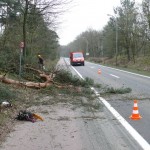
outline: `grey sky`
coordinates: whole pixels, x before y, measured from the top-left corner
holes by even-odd
[[[91,28],[97,30],[101,30],[107,23],[109,19],[109,16],[106,14],[109,14],[114,15],[113,8],[119,6],[120,6],[120,0],[74,0],[73,2],[77,5],[75,6],[68,11],[70,12],[65,13],[65,14],[62,18],[62,22],[60,29],[58,30],[58,34],[60,38],[59,42],[60,42],[61,45],[65,45],[72,41],[81,33],[85,31],[89,28]],[[137,1],[143,1],[141,0],[134,0]]]

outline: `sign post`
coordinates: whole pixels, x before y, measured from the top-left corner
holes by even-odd
[[[20,57],[19,70],[19,75],[21,78],[22,66],[22,57],[24,45],[24,42],[20,42]]]

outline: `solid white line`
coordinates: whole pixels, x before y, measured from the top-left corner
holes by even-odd
[[[148,142],[132,127],[117,111],[103,98],[99,96],[101,95],[93,88],[95,87],[91,87],[91,90],[93,90],[100,100],[106,107],[115,117],[122,125],[129,133],[139,144],[144,150],[150,150],[150,146]],[[71,66],[74,70],[80,77],[81,78],[84,80],[83,76],[72,66]]]
[[[83,76],[72,66],[71,66],[74,71],[80,76],[80,78],[84,80]]]
[[[92,69],[96,67],[92,66],[89,68],[93,68]]]
[[[109,68],[115,70],[122,72],[123,72],[131,74],[138,76],[145,77],[146,78],[150,78],[149,76],[147,76],[143,75],[130,72],[123,70],[118,69],[110,67],[97,64],[90,62],[86,62],[92,64],[93,65],[97,65],[97,66]]]
[[[116,118],[125,128],[130,134],[139,144],[144,150],[150,150],[150,146],[148,142],[133,128],[119,113],[104,99],[101,97],[99,97],[99,98],[109,110]]]
[[[84,80],[84,79],[80,73],[72,66],[70,67],[77,73],[80,78]],[[67,63],[70,63],[68,62],[70,61],[66,60]]]
[[[117,75],[109,74],[112,76],[116,78],[121,78],[117,76],[115,76]]]

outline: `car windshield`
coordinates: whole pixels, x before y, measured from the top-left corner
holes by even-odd
[[[83,57],[83,54],[81,53],[74,53],[73,56],[74,58],[78,58]]]

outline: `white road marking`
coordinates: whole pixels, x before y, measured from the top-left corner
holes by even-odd
[[[83,76],[72,66],[71,66],[74,71],[78,74],[80,78],[84,80]]]
[[[96,67],[92,66],[89,68],[93,68],[92,69]]]
[[[133,128],[119,113],[107,102],[104,98],[100,97],[99,98],[109,110],[116,118],[125,128],[130,134],[139,144],[144,150],[150,150],[150,146],[148,142]]]
[[[116,78],[121,78],[117,76],[115,76],[117,75],[109,74],[112,76]]]
[[[85,62],[90,64],[93,65],[103,67],[109,68],[115,70],[122,72],[123,72],[135,75],[147,78],[150,78],[149,76],[145,76],[145,75],[138,74],[131,72],[130,72],[123,70],[118,69],[106,66],[100,65],[95,63],[89,62]]]
[[[106,107],[114,116],[122,125],[129,133],[139,144],[144,150],[150,150],[150,146],[148,142],[132,127],[117,111],[103,98],[99,96],[101,95],[96,91],[94,87],[91,87],[91,90],[93,90],[100,100]],[[81,74],[72,66],[70,67],[79,75],[81,79],[85,80]]]

